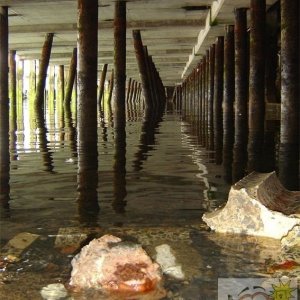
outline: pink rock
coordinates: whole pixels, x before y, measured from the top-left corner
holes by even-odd
[[[114,292],[145,292],[153,290],[157,288],[162,278],[160,268],[157,263],[153,263],[151,259],[140,245],[123,242],[120,238],[110,235],[104,235],[102,238],[92,240],[87,246],[83,247],[80,253],[74,257],[71,263],[73,268],[71,275],[70,286],[77,290],[91,288]]]

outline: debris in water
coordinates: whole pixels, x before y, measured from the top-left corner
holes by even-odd
[[[176,259],[170,246],[166,244],[163,244],[156,247],[155,246],[156,253],[157,251],[156,258],[156,262],[161,266],[163,273],[164,273],[173,277],[177,279],[184,279],[185,276],[182,270],[182,269],[181,265],[176,264]]]
[[[39,236],[40,235],[24,232],[18,234],[14,237],[1,249],[1,253],[0,254],[2,258],[10,262],[16,262],[20,260],[20,257],[24,250],[30,246]]]
[[[45,287],[44,286],[40,292],[40,293],[43,299],[50,300],[57,300],[64,299],[66,298],[68,294],[66,289],[63,284],[57,283],[53,283],[55,284],[50,284]]]

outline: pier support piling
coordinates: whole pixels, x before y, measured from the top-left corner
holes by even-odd
[[[53,39],[54,34],[52,33],[47,33],[45,37],[44,45],[43,46],[42,53],[40,61],[39,68],[38,81],[36,86],[35,105],[36,108],[43,108],[44,104],[44,95],[47,72],[49,64],[50,58]]]
[[[251,0],[250,5],[250,61],[249,84],[249,126],[248,149],[248,172],[257,171],[263,171],[263,164],[262,160],[263,156],[264,132],[265,112],[265,38],[266,0]]]
[[[281,3],[281,115],[280,138],[279,165],[279,176],[280,180],[287,189],[295,190],[299,188],[299,116],[299,0],[281,0],[280,5]]]

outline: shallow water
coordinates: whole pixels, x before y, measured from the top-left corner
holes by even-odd
[[[166,299],[217,299],[217,281],[219,277],[247,277],[268,276],[267,265],[281,254],[277,241],[252,238],[242,238],[210,232],[201,219],[203,213],[214,209],[226,201],[229,186],[223,181],[223,168],[214,163],[214,154],[201,146],[194,125],[172,108],[145,119],[140,106],[128,107],[126,130],[126,152],[121,148],[116,152],[113,115],[107,107],[98,117],[98,167],[88,169],[83,175],[78,171],[77,134],[73,119],[63,119],[58,107],[47,106],[46,128],[42,127],[43,121],[29,115],[25,101],[23,117],[19,115],[15,147],[11,147],[11,153],[10,196],[2,211],[1,230],[1,247],[18,234],[26,232],[38,235],[37,239],[20,254],[20,261],[10,264],[0,272],[0,299],[42,299],[39,291],[50,283],[67,283],[70,275],[70,261],[83,245],[93,238],[109,233],[141,243],[151,256],[155,258],[155,247],[162,244],[169,244],[185,274],[185,280],[176,280],[166,276],[164,283],[167,294]],[[86,295],[72,296],[78,299],[91,299]]]

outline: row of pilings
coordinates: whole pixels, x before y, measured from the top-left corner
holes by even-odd
[[[65,85],[65,69],[63,65],[59,66],[60,95],[63,99],[63,109],[73,133],[77,135],[75,147],[77,147],[76,155],[78,159],[78,194],[79,212],[86,211],[91,218],[99,212],[97,197],[98,174],[97,125],[98,110],[103,111],[104,103],[104,89],[108,65],[104,63],[99,82],[97,78],[98,56],[98,0],[78,0],[77,33],[77,44],[71,56],[68,78]],[[113,98],[114,112],[114,138],[115,146],[114,185],[116,194],[121,200],[117,202],[121,212],[124,205],[120,204],[126,195],[126,191],[119,191],[121,186],[125,187],[126,143],[126,104],[136,103],[142,99],[144,107],[151,110],[164,104],[165,98],[163,84],[152,58],[148,53],[148,48],[142,44],[143,62],[146,66],[145,70],[140,70],[141,83],[129,77],[126,91],[126,1],[117,0],[115,4],[114,29],[114,62],[109,83],[108,104]],[[0,7],[0,132],[0,152],[1,158],[0,183],[0,195],[6,195],[2,203],[8,203],[9,193],[9,172],[10,168],[9,145],[10,141],[9,130],[14,128],[9,123],[9,113],[15,111],[16,95],[16,86],[11,84],[12,94],[8,95],[9,90],[8,77],[11,76],[11,81],[16,82],[15,51],[11,50],[12,56],[9,70],[8,64],[9,50],[8,46],[9,26],[8,7]],[[38,66],[38,76],[35,75],[34,94],[34,105],[36,113],[36,122],[42,129],[44,145],[47,149],[47,144],[45,124],[45,87],[52,46],[55,42],[55,33],[47,33],[45,39],[40,60]],[[76,88],[76,123],[74,127],[70,117],[71,112],[70,105],[75,84]],[[51,157],[45,157],[48,167],[48,171],[52,171],[53,167]],[[146,86],[150,89],[151,97],[146,97],[147,93]],[[137,61],[139,66],[141,62],[137,53]],[[134,39],[136,31],[133,35]]]
[[[277,170],[281,181],[285,187],[295,190],[299,188],[299,8],[299,0],[282,0],[276,3],[266,12],[266,0],[250,0],[250,8],[236,8],[234,12],[235,19],[234,24],[225,26],[224,36],[218,36],[194,69],[181,85],[177,86],[174,95],[177,105],[181,107],[185,116],[197,121],[200,141],[203,146],[215,152],[215,160],[217,164],[223,164],[226,178],[229,182],[236,182],[248,173],[254,171],[263,172]],[[269,116],[271,105],[279,107],[281,112],[277,118]],[[247,15],[249,10],[250,24],[247,23]],[[278,128],[279,136],[276,141],[276,128]]]

